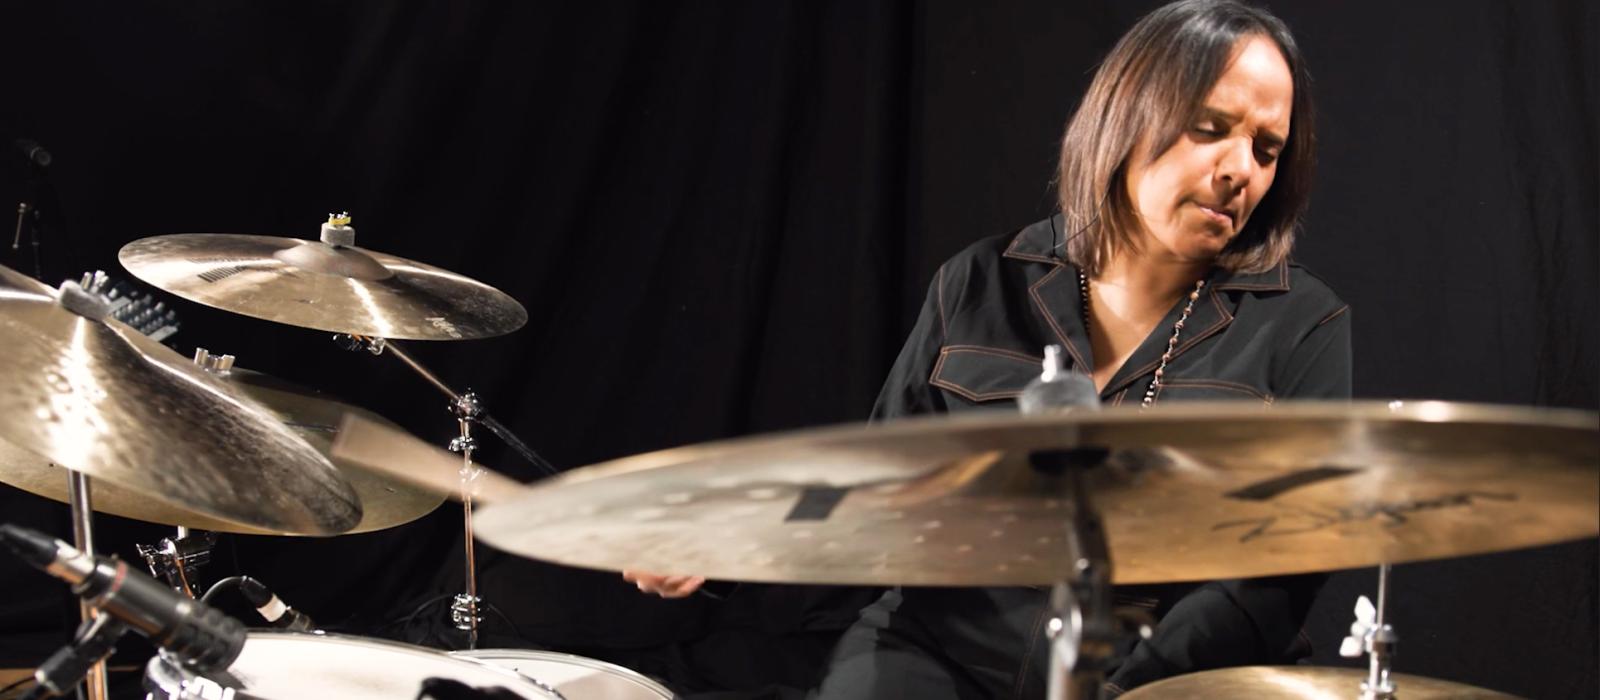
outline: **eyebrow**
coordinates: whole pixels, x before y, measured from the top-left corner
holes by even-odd
[[[1241,121],[1241,117],[1236,114],[1230,113],[1223,110],[1208,106],[1201,106],[1199,110],[1199,117],[1219,120],[1231,126]],[[1257,132],[1255,138],[1269,148],[1283,148],[1286,143],[1286,138],[1272,131],[1266,129]]]

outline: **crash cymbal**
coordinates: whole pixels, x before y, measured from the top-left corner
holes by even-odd
[[[510,333],[528,320],[525,309],[508,295],[472,279],[425,264],[351,246],[335,246],[319,241],[251,235],[197,233],[156,236],[128,243],[119,253],[120,262],[133,274],[148,283],[189,300],[239,314],[306,328],[388,339],[453,340],[480,338]]]
[[[1193,698],[1252,698],[1264,700],[1345,700],[1361,697],[1361,684],[1367,677],[1366,669],[1300,666],[1280,667],[1259,666],[1210,670],[1170,678],[1134,689],[1121,696],[1125,700],[1189,700]],[[1453,682],[1405,674],[1390,674],[1398,690],[1397,696],[1409,700],[1492,700],[1513,699],[1517,696]]]
[[[328,398],[312,390],[257,372],[235,367],[219,377],[277,417],[282,424],[326,457],[343,415],[353,414],[397,432],[403,429],[372,412]],[[435,510],[445,499],[440,494],[347,461],[330,460],[353,488],[363,509],[359,524],[339,534],[353,534],[380,530],[409,522]],[[133,519],[220,532],[244,534],[285,534],[204,516],[104,481],[93,485],[93,510]],[[64,471],[35,455],[0,442],[0,464],[31,465],[26,490],[62,502],[70,502]]]
[[[335,534],[355,526],[363,515],[355,492],[328,460],[255,403],[169,349],[114,320],[95,321],[62,308],[53,289],[8,268],[0,267],[0,337],[7,341],[0,370],[0,481],[62,501],[67,467],[128,491],[125,503],[106,502],[119,510],[152,500],[194,517],[163,521],[200,526],[231,523],[279,533]]]
[[[257,372],[234,368],[224,377],[227,381],[241,388],[245,394],[278,416],[286,426],[324,455],[328,455],[342,416],[353,413],[397,432],[403,429],[371,411],[334,400],[310,389]],[[347,461],[331,458],[333,463],[352,485],[362,504],[363,514],[360,522],[344,535],[380,530],[410,522],[435,510],[445,500],[442,495]]]
[[[919,418],[871,426],[836,427],[683,447],[606,462],[534,484],[523,495],[490,503],[477,514],[477,532],[489,545],[527,556],[574,566],[697,574],[736,580],[833,584],[975,585],[1045,584],[1061,579],[1073,556],[1062,542],[1071,509],[1070,479],[1030,465],[1026,451],[1100,447],[1115,451],[1110,463],[1089,471],[1094,501],[1105,520],[1116,583],[1142,583],[1235,578],[1329,570],[1499,551],[1593,536],[1600,530],[1600,421],[1592,412],[1431,403],[1281,403],[1269,410],[1235,403],[1177,404],[1143,412],[1134,407],[1050,416],[997,413]]]

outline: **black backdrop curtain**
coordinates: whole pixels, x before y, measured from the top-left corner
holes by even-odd
[[[116,249],[149,234],[210,231],[312,237],[327,211],[352,211],[360,245],[458,271],[505,290],[529,309],[529,325],[501,339],[410,346],[447,383],[476,389],[501,420],[561,467],[720,437],[863,418],[936,265],[967,242],[1047,215],[1057,137],[1100,55],[1152,2],[1019,2],[996,5],[908,2],[708,3],[8,3],[0,10],[1,138],[33,138],[52,151],[39,268],[50,283],[93,267],[117,272]],[[1357,395],[1597,408],[1599,19],[1595,3],[1473,0],[1448,4],[1271,2],[1298,35],[1316,78],[1321,134],[1319,183],[1297,257],[1330,282],[1355,308]],[[1596,544],[1590,542],[1396,568],[1393,613],[1404,639],[1399,669],[1541,697],[1594,697],[1597,678]],[[361,632],[458,583],[457,510],[448,506],[416,523],[379,533],[328,539],[228,537],[208,575],[250,572],[320,619]],[[241,365],[312,386],[374,410],[441,444],[456,430],[440,396],[395,361],[337,350],[324,333],[269,324],[179,302],[185,325],[174,344],[237,354]],[[610,574],[576,571],[486,553],[484,592],[530,640],[564,649],[644,646],[695,633],[705,624],[705,604],[648,600]],[[54,583],[9,560],[0,561],[0,666],[33,664],[66,634],[70,611]],[[1331,663],[1356,593],[1373,589],[1373,572],[1337,574],[1312,613],[1319,663]],[[65,533],[65,507],[5,488],[0,518]],[[131,544],[165,536],[162,528],[100,516],[102,550],[134,558]],[[537,474],[487,439],[483,461],[525,479]],[[24,189],[20,154],[0,169],[0,197],[19,198]],[[33,274],[33,256],[4,247],[0,263]]]

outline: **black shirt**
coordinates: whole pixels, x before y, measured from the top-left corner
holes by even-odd
[[[914,328],[885,383],[874,411],[875,418],[961,410],[991,405],[1007,406],[1039,372],[1044,345],[1062,344],[1067,366],[1092,371],[1092,355],[1083,319],[1077,269],[1051,253],[1060,239],[1060,217],[1052,217],[1005,236],[983,239],[940,266]],[[1194,306],[1154,400],[1241,399],[1267,403],[1286,398],[1349,398],[1351,391],[1350,312],[1328,286],[1299,265],[1285,262],[1262,274],[1240,274],[1214,270]],[[1180,301],[1104,387],[1101,400],[1110,406],[1143,399],[1186,299]]]

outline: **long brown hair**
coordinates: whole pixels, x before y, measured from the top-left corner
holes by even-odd
[[[1140,20],[1114,47],[1097,71],[1081,105],[1070,120],[1063,139],[1058,171],[1059,202],[1066,223],[1065,257],[1094,277],[1116,250],[1137,249],[1138,218],[1125,183],[1129,160],[1142,140],[1149,139],[1148,159],[1153,161],[1171,147],[1192,122],[1217,79],[1225,71],[1241,38],[1258,35],[1274,41],[1293,74],[1291,132],[1280,154],[1276,178],[1243,229],[1221,252],[1214,264],[1237,272],[1262,272],[1286,259],[1308,199],[1314,164],[1314,113],[1309,76],[1295,41],[1283,22],[1268,12],[1230,0],[1184,0],[1161,7]]]

